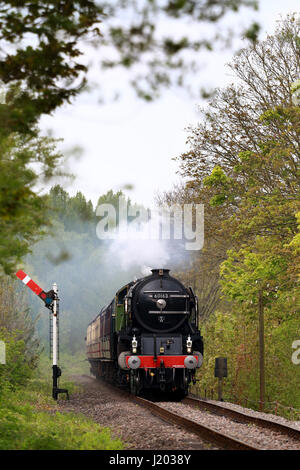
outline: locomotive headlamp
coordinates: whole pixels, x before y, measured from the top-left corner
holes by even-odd
[[[134,334],[132,341],[132,352],[135,354],[137,351],[137,347],[138,343],[135,335]]]
[[[187,352],[190,353],[191,353],[192,349],[192,341],[190,336],[188,336],[186,343],[187,348]]]

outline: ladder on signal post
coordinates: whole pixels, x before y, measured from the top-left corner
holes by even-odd
[[[53,373],[52,376],[53,380],[52,395],[53,399],[57,400],[59,393],[65,393],[68,400],[69,398],[68,389],[62,389],[58,387],[58,380],[61,375],[61,370],[58,366],[59,344],[58,319],[59,319],[59,301],[57,285],[54,283],[50,291],[46,292],[39,286],[23,271],[19,270],[15,275],[44,302],[46,308],[50,309],[50,357],[52,357],[52,369]]]

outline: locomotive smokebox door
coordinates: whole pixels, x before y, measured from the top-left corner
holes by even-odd
[[[219,357],[215,358],[215,377],[221,378],[226,377],[227,377],[227,358],[222,357]]]

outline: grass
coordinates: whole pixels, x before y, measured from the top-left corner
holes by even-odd
[[[71,413],[59,413],[57,404],[51,398],[51,364],[42,357],[39,369],[35,375],[25,387],[20,387],[14,390],[9,389],[3,390],[0,396],[0,450],[120,450],[124,448],[120,440],[112,438],[109,428],[102,427],[83,415]],[[78,392],[80,387],[69,381],[67,375],[61,379],[61,386],[69,389],[70,393]]]

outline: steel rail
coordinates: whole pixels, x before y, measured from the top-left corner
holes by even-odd
[[[195,434],[207,442],[214,444],[222,449],[231,450],[264,450],[263,448],[250,444],[247,442],[239,440],[227,434],[220,433],[214,429],[181,416],[162,407],[154,402],[134,395],[127,391],[118,388],[104,380],[99,380],[102,384],[111,389],[118,392],[121,396],[125,396],[136,403],[144,407],[149,409],[152,413],[168,422],[179,426],[190,432]],[[85,376],[95,380],[92,376],[84,375]],[[186,399],[182,400],[184,404]]]
[[[279,432],[290,437],[300,440],[300,431],[287,425],[281,423],[275,422],[265,418],[257,416],[250,415],[246,413],[229,408],[220,404],[212,403],[206,400],[192,397],[188,396],[189,397],[184,398],[183,403],[189,405],[211,412],[221,416],[228,417],[242,423],[250,424],[248,423],[254,424],[262,428]]]
[[[166,409],[159,405],[153,402],[137,396],[133,395],[127,391],[121,390],[109,383],[101,379],[101,381],[104,385],[116,391],[121,395],[127,397],[138,404],[147,408],[154,414],[171,423],[179,426],[197,435],[208,442],[215,444],[223,449],[234,450],[263,450],[263,449],[237,439],[227,434],[223,434],[209,427],[183,417]],[[83,375],[93,380],[97,380],[92,377],[87,375]]]
[[[181,416],[164,408],[157,404],[148,400],[135,396],[130,395],[132,399],[139,404],[151,410],[152,413],[173,424],[175,424],[199,436],[203,439],[211,443],[213,443],[225,449],[232,450],[263,450],[263,449],[237,439],[227,434],[220,433],[214,429]]]

